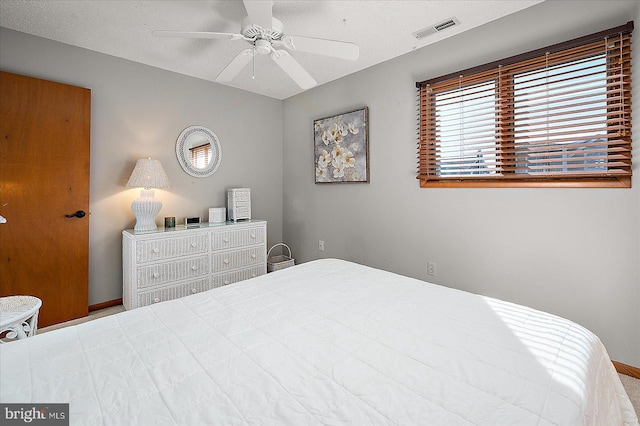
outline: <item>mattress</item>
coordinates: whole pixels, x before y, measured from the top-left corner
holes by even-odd
[[[387,424],[420,425],[638,425],[637,417],[601,341],[593,333],[571,321],[523,306],[460,291],[341,260],[328,259],[309,262],[252,279],[180,299],[160,303],[0,346],[0,402],[5,403],[70,403],[70,422],[79,425],[243,425]]]

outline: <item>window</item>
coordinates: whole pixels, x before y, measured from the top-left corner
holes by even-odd
[[[212,156],[212,151],[210,142],[206,144],[190,148],[191,163],[195,168],[199,169],[203,169],[207,167],[211,160]]]
[[[457,73],[417,83],[419,100],[419,164],[418,177],[423,187],[526,186],[631,187],[631,36],[633,21],[623,26]]]

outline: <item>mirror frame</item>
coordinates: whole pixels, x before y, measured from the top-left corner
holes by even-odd
[[[203,126],[191,126],[184,129],[177,138],[176,145],[176,155],[179,163],[185,172],[192,176],[201,178],[213,175],[217,170],[221,162],[222,156],[221,146],[219,140],[214,132],[208,128]],[[210,142],[212,151],[212,159],[206,168],[200,169],[196,168],[191,164],[188,153],[189,147],[186,143],[192,134],[199,134],[204,137]]]

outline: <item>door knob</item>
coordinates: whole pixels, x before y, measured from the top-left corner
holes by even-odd
[[[72,218],[76,217],[77,218],[82,218],[87,214],[83,211],[81,210],[79,210],[74,213],[75,214],[68,215],[70,214],[65,215],[66,218]]]

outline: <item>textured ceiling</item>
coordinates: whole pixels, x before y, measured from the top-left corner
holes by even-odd
[[[250,46],[244,41],[161,38],[152,36],[152,30],[240,32],[240,22],[247,14],[241,0],[213,1],[126,1],[0,0],[0,26],[210,81],[242,50]],[[284,23],[284,34],[324,38],[355,43],[360,47],[360,58],[355,62],[295,51],[291,54],[313,77],[319,85],[358,71],[531,6],[545,0],[491,1],[478,0],[432,1],[383,0],[333,1],[275,1],[273,5],[273,15]],[[266,55],[257,55],[255,65],[255,80],[252,76],[253,67],[249,65],[231,82],[226,85],[279,99],[285,99],[303,91]],[[456,17],[460,24],[418,40],[411,33],[452,18]]]

